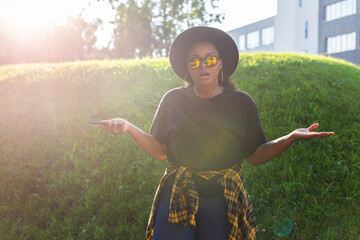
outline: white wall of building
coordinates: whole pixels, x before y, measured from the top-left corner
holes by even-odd
[[[294,52],[303,52],[313,54],[318,54],[318,40],[319,34],[318,30],[319,24],[319,0],[301,0],[301,7],[299,7],[299,0],[292,0],[298,3],[296,8],[295,15],[295,47]],[[306,24],[307,26],[307,37],[306,39],[305,34]]]
[[[278,0],[277,8],[277,14],[275,18],[275,37],[274,52],[292,52],[295,48],[295,6],[296,8],[295,0]]]
[[[278,10],[277,15],[275,18],[275,39],[274,52],[304,52],[312,54],[318,54],[318,22],[319,0],[278,0]],[[305,34],[306,24],[307,26],[307,39]]]

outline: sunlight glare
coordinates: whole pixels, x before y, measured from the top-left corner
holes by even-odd
[[[38,32],[45,29],[45,28],[54,23],[65,24],[67,18],[70,16],[80,12],[79,4],[74,4],[77,2],[84,2],[82,1],[60,0],[9,0],[0,2],[0,20],[7,25],[5,26],[14,32],[24,34]]]

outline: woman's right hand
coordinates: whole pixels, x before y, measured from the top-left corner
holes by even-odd
[[[167,159],[166,146],[161,144],[156,138],[149,134],[143,131],[142,130],[126,120],[121,118],[116,118],[109,120],[103,120],[100,122],[107,122],[107,125],[97,124],[96,126],[107,130],[113,134],[122,134],[127,133],[144,151],[146,153],[158,160],[163,160]],[[122,125],[117,125],[119,123]]]
[[[129,127],[131,124],[127,121],[125,119],[119,118],[113,118],[115,119],[105,120],[100,121],[109,123],[106,125],[102,125],[98,124],[95,126],[102,128],[107,129],[110,133],[120,135],[128,132]],[[118,125],[119,122],[122,125]]]

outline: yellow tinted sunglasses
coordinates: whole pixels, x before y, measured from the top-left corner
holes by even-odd
[[[212,67],[216,66],[218,62],[219,56],[211,56],[213,55],[203,58],[192,58],[188,60],[188,65],[191,69],[195,69],[200,67],[201,63],[204,62],[207,67]]]

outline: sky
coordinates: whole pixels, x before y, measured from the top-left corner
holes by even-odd
[[[94,1],[89,5],[88,0],[4,0],[0,1],[0,17],[7,19],[9,23],[9,27],[18,28],[18,31],[30,31],[41,30],[41,26],[51,21],[55,21],[61,24],[65,24],[67,16],[71,15],[73,16],[77,14],[84,8],[83,17],[86,22],[96,18],[100,18],[104,21],[103,28],[97,34],[98,41],[96,44],[97,48],[105,47],[111,39],[112,33],[112,26],[109,22],[114,20],[114,13],[108,1]],[[220,0],[218,4],[218,11],[225,12],[225,20],[220,24],[212,24],[211,26],[227,31],[267,18],[276,15],[277,11],[277,0]]]
[[[223,11],[225,14],[225,19],[222,24],[214,24],[210,26],[219,28],[225,31],[229,31],[242,26],[270,17],[275,16],[277,12],[277,0],[221,0],[221,4],[219,4],[219,11]]]

